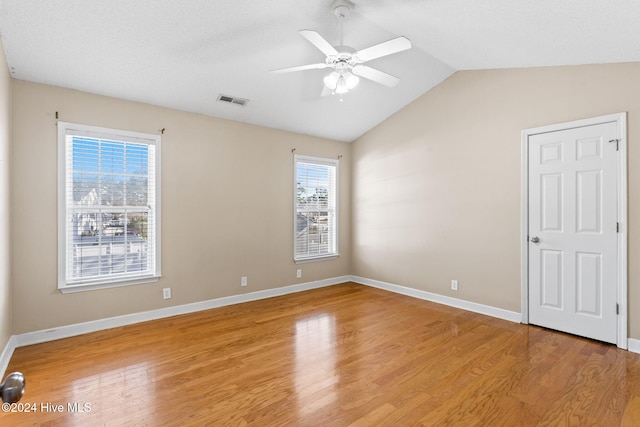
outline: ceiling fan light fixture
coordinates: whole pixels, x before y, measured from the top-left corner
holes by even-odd
[[[324,83],[327,88],[333,91],[338,94],[345,94],[350,90],[356,87],[359,82],[359,77],[355,75],[348,71],[344,72],[339,72],[333,71],[328,75],[324,77]]]
[[[338,78],[337,84],[335,89],[335,93],[339,94],[343,94],[348,93],[349,89],[347,85],[347,81],[343,75],[340,75],[339,80]]]
[[[326,87],[330,89],[335,91],[336,88],[340,77],[341,77],[339,73],[338,73],[334,71],[329,74],[325,76],[323,80]]]
[[[346,81],[347,88],[350,90],[354,88],[358,85],[359,81],[359,77],[349,72],[350,73],[346,73],[345,81]]]

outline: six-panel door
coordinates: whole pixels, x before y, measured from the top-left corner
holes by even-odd
[[[616,343],[617,241],[617,180],[616,144],[609,141],[616,139],[616,126],[614,122],[533,135],[529,139],[529,322],[538,325],[612,343]]]

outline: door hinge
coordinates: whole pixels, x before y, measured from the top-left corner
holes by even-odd
[[[616,232],[619,233],[620,231],[620,225],[618,221],[616,224]]]
[[[615,143],[616,145],[616,151],[619,151],[619,141],[621,140],[617,139],[613,139],[609,140],[609,143]]]
[[[619,315],[619,304],[616,304],[616,314]]]

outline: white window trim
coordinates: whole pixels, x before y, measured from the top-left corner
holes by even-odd
[[[133,285],[158,281],[161,276],[161,167],[161,136],[156,134],[150,134],[99,127],[66,122],[58,121],[58,258],[58,289],[63,293],[68,293]],[[155,268],[152,274],[148,274],[118,278],[105,278],[79,283],[67,283],[66,270],[67,251],[66,196],[66,137],[69,130],[78,136],[86,136],[98,138],[106,138],[131,142],[142,142],[155,145],[155,174],[156,194],[154,230],[155,240]]]
[[[333,260],[339,258],[339,160],[303,155],[295,154],[293,164],[293,255],[293,259],[295,264],[307,263],[311,262]],[[327,254],[314,255],[301,257],[296,255],[296,235],[297,231],[296,227],[297,209],[297,163],[306,161],[317,164],[331,166],[335,167],[335,206],[334,210],[335,220],[335,252]]]

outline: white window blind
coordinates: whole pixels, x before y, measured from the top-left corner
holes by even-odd
[[[294,261],[305,261],[338,256],[337,227],[337,180],[338,164],[337,160],[295,155],[295,184],[294,257]]]
[[[59,164],[59,286],[61,290],[96,288],[156,279],[160,275],[159,192],[159,172],[160,136],[58,122]]]

